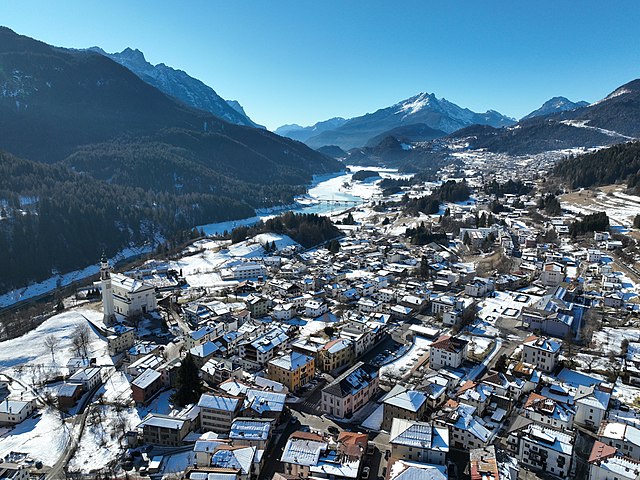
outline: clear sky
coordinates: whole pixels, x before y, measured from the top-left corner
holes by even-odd
[[[252,119],[272,129],[284,123],[310,124],[335,116],[353,117],[382,108],[426,90],[475,111],[494,109],[517,119],[540,106],[549,97],[561,95],[573,100],[597,101],[622,84],[640,76],[640,1],[573,1],[467,0],[419,1],[334,0],[178,1],[148,0],[62,1],[0,0],[0,23],[21,33],[58,46],[81,48],[97,45],[111,53],[129,47],[143,50],[148,61],[180,68],[214,88],[223,98],[239,100]]]

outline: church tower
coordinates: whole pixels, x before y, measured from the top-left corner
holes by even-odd
[[[104,316],[103,319],[105,325],[109,326],[115,324],[115,317],[113,296],[110,271],[111,269],[108,261],[105,255],[103,254],[101,261],[100,275]]]

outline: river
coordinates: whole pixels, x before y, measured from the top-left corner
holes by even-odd
[[[398,174],[396,169],[374,167],[348,166],[350,172],[344,172],[315,176],[307,194],[297,198],[294,204],[283,208],[275,209],[267,209],[258,211],[256,216],[244,219],[215,223],[199,226],[208,235],[220,234],[226,231],[230,231],[239,226],[247,226],[289,211],[299,213],[329,215],[339,214],[356,205],[364,203],[380,195],[379,179],[371,181],[362,182],[358,181],[352,182],[352,174],[357,171],[366,169],[378,172],[382,178],[398,178],[403,176]]]

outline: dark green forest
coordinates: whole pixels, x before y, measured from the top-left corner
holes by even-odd
[[[308,248],[325,243],[330,240],[335,238],[341,236],[341,232],[331,221],[328,217],[322,216],[315,214],[301,214],[290,212],[284,214],[258,223],[250,227],[244,226],[237,227],[231,233],[231,239],[233,243],[237,243],[246,239],[262,233],[270,232],[287,235],[305,248]]]
[[[253,215],[253,209],[243,202],[210,194],[188,193],[177,195],[100,182],[85,174],[78,174],[61,165],[47,165],[17,158],[0,152],[0,273],[0,291],[48,278],[52,271],[64,272],[84,267],[97,262],[103,250],[110,256],[128,245],[151,242],[160,238],[175,239],[195,225],[244,217]]]
[[[631,188],[636,189],[640,183],[640,142],[631,142],[617,145],[591,153],[575,156],[570,156],[558,162],[554,169],[554,175],[569,183],[572,188],[585,188],[593,186],[625,182]]]

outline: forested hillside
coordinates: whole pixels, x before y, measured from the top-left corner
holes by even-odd
[[[62,165],[47,165],[22,159],[0,152],[0,291],[48,278],[52,271],[65,272],[97,262],[103,250],[110,255],[131,244],[139,245],[158,238],[174,238],[195,225],[213,221],[220,221],[253,215],[252,208],[240,201],[209,194],[190,193],[177,196],[97,181],[88,176],[74,173]]]
[[[601,185],[625,182],[631,188],[636,188],[640,183],[640,142],[631,142],[617,145],[591,153],[575,156],[570,156],[557,163],[554,170],[554,174],[569,183],[572,188],[590,187],[596,185]]]

